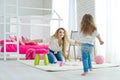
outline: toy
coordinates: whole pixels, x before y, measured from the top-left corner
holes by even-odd
[[[62,60],[59,64],[60,67],[64,65],[64,62]]]
[[[82,59],[82,58],[80,58],[79,60],[81,63]]]
[[[96,56],[95,59],[95,63],[98,64],[103,64],[104,62],[104,57],[102,56]]]

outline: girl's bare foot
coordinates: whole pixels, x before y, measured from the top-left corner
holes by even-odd
[[[85,76],[87,75],[87,72],[85,72],[80,75]]]
[[[91,71],[92,71],[92,69],[88,69]]]

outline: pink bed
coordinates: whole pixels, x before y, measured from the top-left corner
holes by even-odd
[[[32,43],[24,45],[19,45],[19,53],[22,54],[26,54],[27,50],[30,49],[36,49],[34,50],[43,49],[43,50],[46,49],[44,50],[48,49],[48,45],[42,44],[41,45],[35,44],[30,44]],[[17,45],[15,44],[7,44],[6,47],[6,51],[9,52],[16,52],[17,50]],[[4,46],[3,45],[4,43],[2,39],[0,42],[0,44],[2,44],[1,52],[4,52]],[[9,40],[7,40],[7,42],[12,42]]]

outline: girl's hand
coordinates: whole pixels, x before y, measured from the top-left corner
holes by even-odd
[[[100,45],[103,45],[105,43],[102,41],[100,41]]]
[[[79,45],[81,45],[80,41],[75,41],[75,45],[81,46]]]

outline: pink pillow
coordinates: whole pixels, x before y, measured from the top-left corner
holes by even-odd
[[[22,36],[21,37],[22,41],[26,41],[28,39],[26,37]]]
[[[13,41],[17,41],[17,37],[14,35],[9,35],[10,39]]]
[[[19,45],[25,45],[24,41],[26,40],[24,36],[20,37],[23,39],[21,40],[19,40]],[[17,41],[17,37],[14,35],[9,35],[10,39],[13,41]]]

